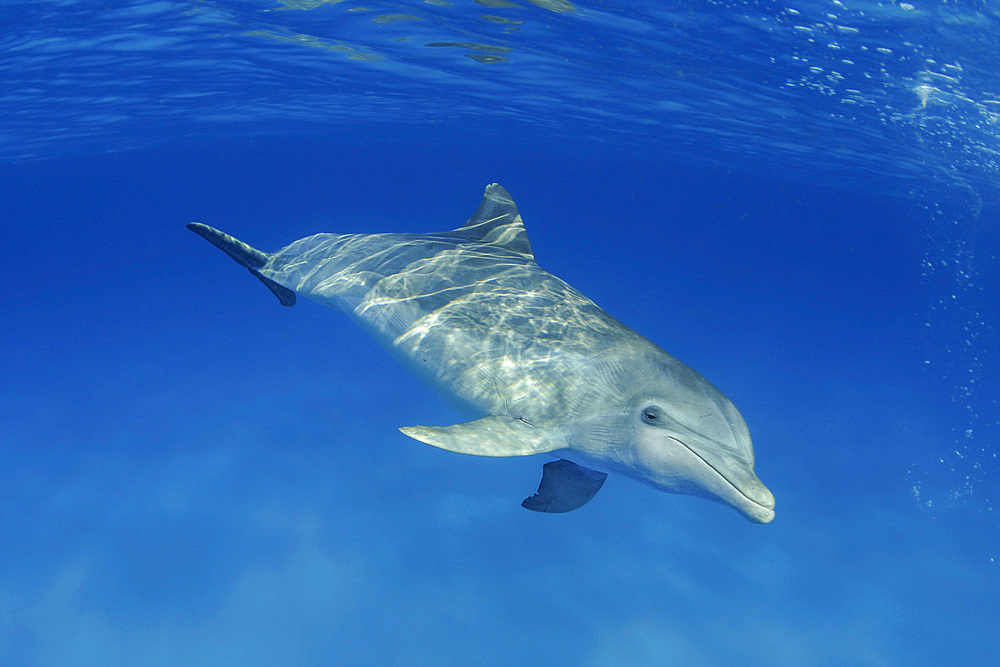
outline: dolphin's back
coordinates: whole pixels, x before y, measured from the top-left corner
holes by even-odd
[[[261,272],[275,281],[309,297],[350,313],[362,303],[383,280],[407,271],[409,267],[454,246],[456,242],[434,239],[435,235],[405,234],[318,234],[297,241],[271,255]]]
[[[571,286],[540,268],[534,260],[519,214],[503,188],[491,185],[477,214],[458,230],[437,234],[321,234],[302,239],[269,256],[260,273],[277,283],[348,313],[425,378],[444,387],[470,409],[495,414],[509,414],[520,396],[526,406],[538,391],[560,395],[559,384],[581,375],[564,366],[590,359],[614,338],[620,346],[623,327]],[[511,393],[511,388],[520,386],[524,391]]]

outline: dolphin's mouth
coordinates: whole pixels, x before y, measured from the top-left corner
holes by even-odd
[[[759,499],[750,496],[716,467],[694,449],[682,441],[672,436],[667,437],[675,441],[700,460],[709,468],[730,488],[736,493],[740,502],[738,508],[752,521],[759,523],[767,523],[773,520],[775,503],[774,497],[759,480],[756,480],[762,492]]]

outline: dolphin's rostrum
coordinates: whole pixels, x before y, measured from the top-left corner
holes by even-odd
[[[478,419],[450,426],[413,426],[400,429],[408,436],[443,449],[482,456],[520,456],[546,453],[560,460],[545,464],[538,492],[521,504],[529,510],[566,513],[583,505],[597,493],[609,472],[627,475],[667,492],[699,495],[731,505],[752,521],[766,523],[773,519],[774,498],[753,472],[754,456],[747,425],[733,404],[702,376],[604,312],[582,294],[536,264],[519,212],[507,191],[495,183],[487,187],[480,208],[468,222],[453,231],[429,234],[317,234],[268,255],[206,225],[191,222],[188,227],[217,246],[265,283],[284,305],[293,305],[296,292],[346,312],[423,378]]]

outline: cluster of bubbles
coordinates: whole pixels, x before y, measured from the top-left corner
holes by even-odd
[[[940,384],[953,405],[954,424],[946,442],[938,444],[934,457],[914,461],[909,472],[914,497],[921,506],[931,511],[959,507],[993,515],[996,481],[1000,475],[1000,356],[998,349],[997,307],[995,293],[998,286],[997,258],[989,223],[983,220],[982,202],[976,189],[956,186],[965,196],[925,206],[928,219],[927,244],[922,264],[923,276],[930,298],[927,308],[925,345],[928,357],[924,362],[931,382]]]

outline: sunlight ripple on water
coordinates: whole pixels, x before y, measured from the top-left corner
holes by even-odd
[[[327,132],[375,119],[402,126],[466,117],[471,128],[501,119],[556,140],[614,142],[635,152],[664,153],[682,160],[720,160],[761,170],[770,165],[822,180],[866,173],[873,189],[905,194],[908,187],[955,175],[977,188],[998,175],[1000,94],[991,83],[1000,67],[1000,20],[995,10],[975,2],[925,4],[802,0],[782,9],[756,2],[680,2],[669,6],[539,0],[528,5],[495,1],[356,4],[315,0],[277,2],[137,2],[111,10],[92,3],[7,3],[4,12],[11,29],[0,41],[6,87],[0,93],[0,160],[18,160],[72,153],[129,149],[160,142],[211,137],[223,122],[231,136]]]

